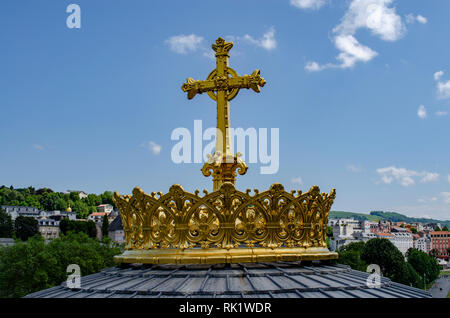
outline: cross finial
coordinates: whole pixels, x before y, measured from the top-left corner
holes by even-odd
[[[228,66],[229,52],[233,46],[233,42],[227,42],[220,36],[212,46],[212,48],[216,53],[216,69],[211,72],[205,81],[197,81],[192,78],[188,78],[186,82],[182,86],[182,90],[187,93],[188,99],[192,99],[198,94],[207,93],[211,98],[217,102],[217,123],[216,146],[216,152],[205,164],[202,169],[203,174],[206,176],[213,174],[213,179],[214,191],[219,189],[224,182],[228,182],[235,183],[236,169],[240,175],[245,174],[248,168],[243,160],[239,159],[239,154],[234,157],[231,146],[229,130],[230,126],[230,120],[229,103],[238,93],[241,88],[251,89],[256,92],[260,93],[260,87],[264,86],[266,82],[260,75],[260,71],[256,70],[250,75],[239,76],[235,70]]]
[[[226,42],[223,38],[219,37],[216,41],[216,44],[212,44],[212,48],[216,53],[216,57],[221,56],[228,56],[229,58],[229,52],[233,46],[233,43],[231,42]]]

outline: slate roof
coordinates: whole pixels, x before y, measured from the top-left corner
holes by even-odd
[[[393,282],[386,278],[381,277],[381,288],[368,288],[365,283],[369,273],[352,270],[347,266],[343,265],[310,264],[306,265],[299,262],[273,262],[275,263],[200,265],[143,265],[135,264],[125,268],[115,267],[106,269],[98,273],[81,277],[81,289],[69,289],[64,282],[59,286],[27,295],[26,298],[152,298],[167,297],[200,298],[204,297],[211,298],[219,297],[260,298],[280,297],[285,298],[431,298],[431,294],[425,291]]]
[[[123,228],[122,221],[120,215],[118,215],[111,223],[109,226],[109,231],[113,232],[111,231],[123,230]]]

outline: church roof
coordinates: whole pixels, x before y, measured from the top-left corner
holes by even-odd
[[[322,263],[310,263],[306,265],[299,262],[274,262],[270,263],[198,265],[146,265],[134,264],[125,268],[115,267],[106,269],[98,273],[81,277],[81,288],[77,289],[68,288],[65,283],[55,287],[28,295],[27,298],[150,298],[170,297],[197,298],[205,297],[209,298],[222,297],[254,298],[258,297],[269,298],[273,297],[292,298],[431,298],[431,294],[422,290],[393,282],[382,276],[380,288],[369,288],[366,284],[368,273],[353,270],[344,265],[329,265]]]
[[[111,223],[109,226],[109,231],[118,231],[123,230],[122,220],[121,219],[120,215],[118,215]]]

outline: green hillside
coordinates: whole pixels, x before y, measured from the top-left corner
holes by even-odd
[[[381,218],[381,217],[363,213],[350,212],[342,211],[330,211],[329,218],[350,218],[359,219],[357,220],[365,219],[371,221],[378,222]]]
[[[447,225],[447,227],[450,227],[450,220],[445,220],[447,221],[433,219],[421,218],[417,218],[409,217],[399,213],[395,212],[373,211],[369,214],[352,212],[340,211],[330,211],[329,218],[352,218],[362,220],[360,219],[365,219],[370,221],[389,220],[393,222],[401,222],[401,221],[409,223],[415,222],[426,223],[441,223],[442,226]]]

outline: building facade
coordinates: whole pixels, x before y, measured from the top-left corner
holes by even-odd
[[[429,232],[429,236],[431,241],[431,249],[435,249],[439,251],[439,258],[445,259],[449,259],[448,247],[449,249],[450,247],[450,231],[438,231],[434,232]]]
[[[59,236],[60,231],[59,226],[59,221],[58,221],[51,219],[39,219],[38,221],[39,231],[41,235],[46,241],[60,237]]]

